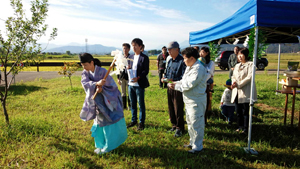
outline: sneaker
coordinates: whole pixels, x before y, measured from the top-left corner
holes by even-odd
[[[175,128],[172,128],[166,132],[170,133],[173,132],[177,129]]]
[[[248,133],[248,130],[247,129],[243,129],[241,133],[246,134]]]
[[[95,153],[99,155],[107,153],[108,152],[103,149],[98,148],[94,150]]]
[[[175,134],[174,136],[177,137],[181,137],[182,135],[182,131],[178,129],[176,129]]]
[[[140,130],[144,130],[145,127],[143,123],[139,123],[138,128],[136,129]]]
[[[136,122],[131,122],[128,126],[127,124],[127,128],[129,128],[134,126],[138,123]]]
[[[242,127],[238,127],[240,128],[236,129],[236,132],[239,132],[243,130]]]
[[[189,148],[192,149],[192,145],[188,144],[182,146],[185,148]]]
[[[197,150],[191,149],[193,150],[189,150],[188,153],[195,154],[197,154],[201,152],[203,150]]]

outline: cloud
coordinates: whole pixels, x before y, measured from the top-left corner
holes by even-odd
[[[50,5],[54,5],[68,7],[83,8],[85,8],[85,6],[80,4],[81,3],[77,3],[73,1],[67,0],[50,0],[49,3]]]
[[[212,25],[212,23],[202,22],[192,20],[182,12],[177,10],[164,8],[153,4],[149,1],[111,0],[86,0],[88,1],[80,0],[50,0],[49,3],[50,3],[48,15],[46,22],[49,26],[46,37],[43,37],[39,42],[47,42],[52,28],[58,28],[58,35],[52,43],[59,45],[68,44],[72,42],[84,44],[87,37],[89,44],[101,44],[107,46],[121,47],[121,44],[125,42],[129,43],[134,38],[138,37],[142,39],[146,45],[146,49],[153,49],[163,44],[166,45],[173,40],[180,42],[188,40],[190,31],[200,30],[208,27]],[[1,3],[0,12],[1,19],[3,17],[1,10],[9,7],[3,7]],[[29,6],[29,0],[26,0],[27,6]],[[157,17],[153,19],[153,14]],[[0,23],[0,29],[3,30],[1,27],[1,20]],[[9,3],[4,4],[9,6]]]

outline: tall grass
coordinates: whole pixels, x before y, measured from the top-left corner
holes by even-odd
[[[237,133],[234,126],[228,126],[220,114],[219,104],[222,93],[225,88],[223,84],[227,81],[228,74],[216,74],[213,98],[213,109],[205,129],[204,146],[204,151],[197,155],[188,154],[182,145],[188,143],[189,137],[186,132],[181,138],[176,138],[171,134],[165,132],[171,127],[168,114],[167,99],[167,91],[159,88],[158,77],[149,75],[150,87],[146,89],[145,97],[146,105],[146,127],[144,131],[138,131],[135,127],[128,129],[128,138],[125,143],[111,152],[103,155],[94,154],[94,143],[90,131],[93,122],[84,122],[80,120],[79,115],[85,96],[84,92],[80,84],[80,77],[76,76],[71,77],[74,85],[71,90],[68,79],[58,78],[49,80],[37,79],[32,82],[20,83],[13,86],[9,94],[7,108],[10,116],[11,126],[7,128],[2,112],[0,116],[0,168],[7,168],[272,168],[289,167],[296,168],[300,167],[300,136],[295,123],[293,127],[283,125],[283,119],[284,95],[275,95],[276,75],[256,75],[256,82],[258,93],[258,100],[255,106],[253,120],[253,129],[251,146],[260,153],[256,156],[245,154],[241,148],[247,146],[247,135]],[[130,122],[131,114],[128,110],[124,111],[126,122]],[[296,103],[296,113],[300,109],[298,97]],[[290,124],[290,113],[286,124]]]

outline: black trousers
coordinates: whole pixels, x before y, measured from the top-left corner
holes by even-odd
[[[248,130],[249,122],[249,103],[238,103],[238,96],[236,96],[235,101],[235,105],[237,116],[237,124],[240,129],[240,127],[246,130]]]
[[[170,120],[172,124],[172,127],[178,129],[182,131],[184,131],[184,105],[182,93],[178,91],[168,88],[167,90],[168,98],[168,102],[169,114]]]
[[[159,70],[159,86],[162,88],[166,88],[167,87],[167,83],[162,83],[161,80],[163,77],[164,70]]]

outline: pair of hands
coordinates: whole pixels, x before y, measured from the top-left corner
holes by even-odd
[[[168,83],[167,85],[170,89],[174,90],[175,88],[175,83]]]
[[[96,88],[97,86],[96,92],[98,93],[102,92],[102,87],[105,83],[106,81],[107,80],[103,79],[101,80],[96,83]]]
[[[170,79],[162,78],[161,81],[163,83],[168,83],[167,86],[171,89],[173,89],[173,91],[175,87],[175,83],[173,83],[173,79]],[[167,82],[172,82],[170,83]]]
[[[231,85],[231,89],[233,89],[237,87],[238,86],[236,82],[235,82]]]

